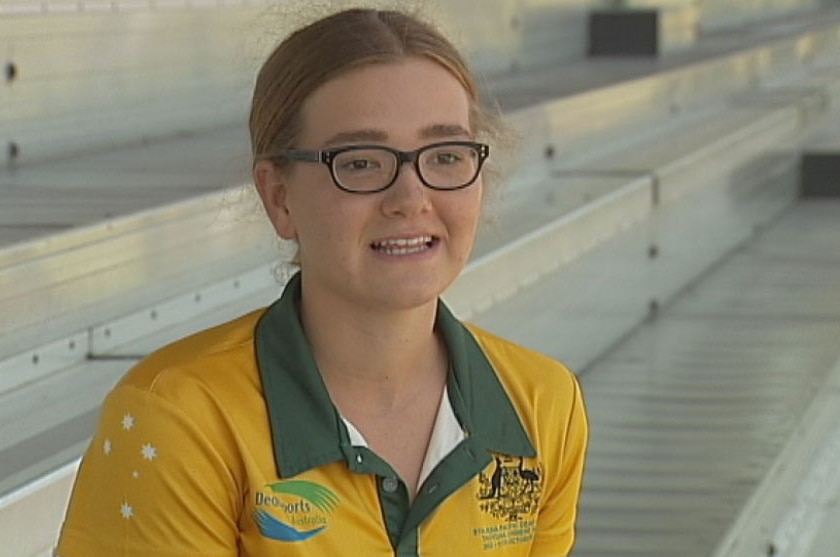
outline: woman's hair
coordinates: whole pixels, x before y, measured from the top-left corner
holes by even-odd
[[[481,106],[477,84],[465,60],[454,46],[435,28],[411,15],[397,11],[357,8],[338,12],[317,21],[292,33],[271,53],[259,72],[254,91],[249,123],[254,162],[281,149],[292,148],[300,131],[302,106],[308,97],[324,83],[350,70],[371,64],[396,62],[411,56],[425,57],[448,69],[463,85],[471,101],[470,123],[476,136],[485,136],[495,124],[495,118]]]

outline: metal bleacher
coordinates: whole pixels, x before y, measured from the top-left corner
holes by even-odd
[[[574,555],[582,557],[746,557],[762,555],[829,557],[835,555],[840,438],[840,200],[799,198],[799,153],[810,147],[840,151],[840,4],[784,0],[733,3],[716,0],[635,3],[687,10],[696,19],[697,37],[655,58],[585,58],[586,12],[601,3],[492,1],[480,18],[465,0],[435,7],[486,79],[485,86],[520,139],[466,272],[445,296],[458,315],[564,361],[581,375],[593,430]],[[135,361],[167,342],[271,302],[286,278],[285,246],[278,244],[247,181],[248,151],[244,125],[249,79],[267,45],[236,46],[246,27],[286,12],[259,2],[29,2],[0,7],[0,28],[17,47],[16,70],[0,96],[9,101],[0,121],[9,131],[9,157],[0,174],[0,546],[13,557],[49,556],[78,462],[96,423],[99,401]],[[45,36],[67,48],[69,70],[53,48],[32,46]],[[110,48],[114,57],[85,62],[84,51]],[[150,61],[123,49],[148,44]],[[208,28],[220,39],[200,55]],[[70,89],[62,109],[48,95]]]

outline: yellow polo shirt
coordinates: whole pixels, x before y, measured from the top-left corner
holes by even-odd
[[[448,346],[452,370],[440,406],[417,493],[411,495],[390,466],[367,447],[362,435],[337,412],[323,383],[299,321],[300,275],[291,280],[275,305],[172,344],[142,361],[123,379],[104,402],[100,425],[80,468],[56,554],[65,557],[386,556],[461,557],[562,556],[571,550],[587,441],[587,424],[581,393],[575,377],[558,362],[457,321],[441,302],[436,323]]]

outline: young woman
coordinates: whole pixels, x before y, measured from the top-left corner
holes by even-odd
[[[465,267],[480,219],[484,187],[481,170],[490,150],[483,142],[487,125],[473,78],[459,53],[437,31],[412,16],[392,11],[350,10],[331,15],[292,34],[267,59],[257,79],[250,119],[256,187],[278,235],[298,243],[299,270],[274,306],[178,342],[150,356],[129,373],[105,401],[99,429],[81,466],[57,552],[61,557],[122,556],[379,556],[564,556],[571,550],[587,439],[587,425],[580,391],[574,376],[559,363],[456,320],[439,298]]]

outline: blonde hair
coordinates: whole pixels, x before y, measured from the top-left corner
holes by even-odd
[[[254,90],[249,123],[252,153],[254,162],[279,150],[292,147],[300,130],[300,113],[305,100],[321,85],[343,73],[366,65],[399,61],[411,56],[425,57],[443,66],[463,85],[471,101],[470,123],[476,136],[492,135],[496,118],[481,105],[479,89],[466,61],[448,39],[431,25],[412,15],[397,11],[366,8],[355,8],[341,11],[325,17],[294,32],[278,45],[260,69]]]

